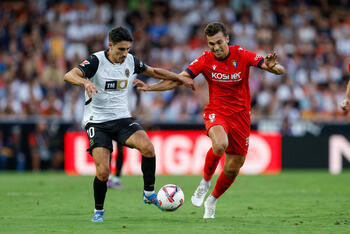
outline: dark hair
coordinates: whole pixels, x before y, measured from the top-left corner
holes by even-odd
[[[113,43],[114,44],[123,41],[127,41],[132,42],[133,40],[133,39],[128,29],[127,29],[123,27],[115,27],[109,31],[109,41]]]
[[[228,35],[226,30],[226,26],[225,28],[224,24],[217,22],[212,22],[214,23],[210,23],[206,26],[204,31],[206,36],[213,36],[221,31],[225,37]]]

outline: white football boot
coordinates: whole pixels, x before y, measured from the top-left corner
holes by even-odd
[[[199,207],[203,204],[204,199],[210,187],[210,181],[205,181],[203,178],[202,180],[194,193],[191,198],[191,201],[194,206]]]
[[[205,210],[203,218],[205,219],[209,219],[209,218],[213,219],[215,218],[215,214],[216,202],[218,200],[211,195],[209,195],[204,204],[204,208]]]

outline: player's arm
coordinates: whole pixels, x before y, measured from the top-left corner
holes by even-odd
[[[64,75],[64,81],[65,81],[74,85],[78,85],[84,87],[90,99],[91,97],[92,99],[92,94],[97,93],[98,91],[97,87],[89,80],[86,78],[91,78],[96,74],[99,62],[98,58],[94,54],[87,59],[85,60],[76,67],[72,69]]]
[[[97,88],[92,82],[87,79],[86,80],[83,76],[83,72],[80,69],[75,67],[75,68],[72,69],[64,75],[64,81],[65,81],[74,85],[78,85],[84,87],[87,92],[88,96],[91,98],[93,94],[98,92]]]
[[[180,86],[182,83],[178,81],[168,80],[164,80],[160,82],[153,85],[149,85],[141,81],[142,80],[135,79],[133,84],[135,85],[133,86],[138,86],[137,90],[148,91],[164,91],[174,89]],[[187,72],[183,71],[183,72],[178,75],[180,75],[185,77],[189,79],[191,79],[191,77]]]
[[[349,80],[347,85],[346,94],[344,99],[341,103],[340,106],[343,111],[348,111],[350,108],[350,80]],[[350,71],[350,61],[349,63],[349,73]]]
[[[191,80],[191,77],[180,75],[184,73],[177,74],[166,70],[161,68],[154,68],[149,66],[148,65],[146,69],[142,74],[159,79],[168,80],[172,81],[176,83],[178,82],[184,84],[185,86],[194,90],[194,83],[192,78]],[[172,86],[175,85],[171,82],[167,82],[165,83]]]
[[[176,88],[182,84],[179,81],[165,80],[162,81],[153,85],[149,85],[139,80],[135,80],[134,82],[134,86],[138,86],[137,87],[138,90],[147,91],[163,91],[170,90]]]
[[[269,54],[264,58],[264,62],[260,65],[261,69],[268,71],[277,75],[281,75],[285,73],[285,70],[283,66],[279,64],[276,60],[277,60],[277,55],[275,51],[273,54]]]
[[[343,111],[348,111],[350,109],[349,104],[350,106],[350,80],[347,85],[346,95],[344,99],[341,103],[340,106]]]

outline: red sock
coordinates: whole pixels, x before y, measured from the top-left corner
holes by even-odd
[[[218,198],[230,187],[235,180],[235,178],[233,179],[228,178],[222,171],[211,194],[213,197],[217,199]]]
[[[203,176],[204,180],[209,181],[210,181],[217,167],[220,160],[223,155],[218,155],[213,152],[212,148],[211,147],[207,153],[204,166],[204,174]]]

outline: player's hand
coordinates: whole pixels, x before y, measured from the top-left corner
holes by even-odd
[[[179,75],[179,81],[180,81],[187,87],[193,89],[191,90],[195,90],[194,82],[193,79],[189,78],[188,77]]]
[[[269,69],[271,69],[277,64],[278,64],[276,60],[277,58],[277,53],[275,52],[272,54],[267,54],[264,59],[264,62]]]
[[[346,98],[341,102],[340,106],[343,111],[348,111],[350,107],[349,104],[350,104],[350,100]]]
[[[150,86],[142,81],[138,79],[134,79],[133,84],[134,87],[137,86],[137,90],[147,91],[150,90]]]
[[[84,84],[84,87],[90,99],[91,97],[92,99],[92,95],[98,93],[98,90],[96,86],[91,81],[87,80],[86,80]]]

